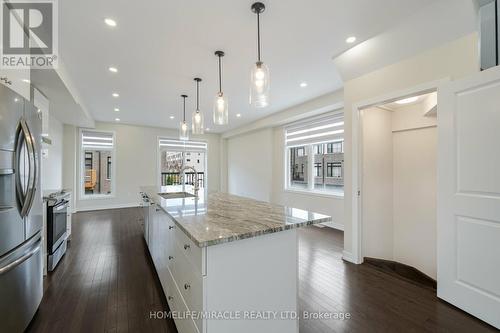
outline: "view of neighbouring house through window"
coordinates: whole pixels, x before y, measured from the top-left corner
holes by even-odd
[[[191,167],[184,171],[184,185],[193,186],[197,180],[201,192],[206,186],[206,164],[207,144],[203,142],[188,141],[184,141],[169,139],[159,139],[160,155],[160,180],[161,186],[169,187],[175,189],[182,185],[182,181],[180,171],[183,166]]]
[[[81,134],[82,168],[82,191],[84,195],[108,195],[112,194],[113,188],[113,172],[114,138],[113,133],[105,132],[91,131],[83,130]]]
[[[286,188],[305,191],[314,191],[328,194],[343,195],[344,179],[344,166],[343,113],[336,113],[331,115],[318,118],[312,120],[291,125],[286,128],[287,169],[288,175]]]

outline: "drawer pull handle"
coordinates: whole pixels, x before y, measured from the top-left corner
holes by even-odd
[[[184,286],[185,291],[186,290],[190,289],[191,286],[190,285],[186,283]]]
[[[169,226],[169,230],[174,229],[176,227],[174,226]]]
[[[175,258],[172,256],[167,257],[170,259],[168,260],[171,260]]]
[[[173,296],[168,296],[168,300],[171,301],[173,300]]]
[[[185,244],[184,247],[185,250],[190,249],[190,245],[189,244]]]

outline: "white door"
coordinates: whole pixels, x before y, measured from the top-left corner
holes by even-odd
[[[438,126],[439,130],[438,163],[438,295],[437,296],[500,329],[500,68],[497,67],[448,84],[438,90]]]

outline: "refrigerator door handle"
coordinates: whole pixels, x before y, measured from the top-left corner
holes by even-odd
[[[34,255],[36,253],[41,250],[41,240],[39,237],[35,237],[32,239],[38,239],[33,243],[33,241],[29,242],[32,243],[31,249],[25,252],[22,256],[9,261],[9,262],[0,267],[0,275],[2,275],[10,271],[24,262]]]
[[[36,159],[36,148],[33,136],[28,126],[24,121],[25,128],[26,140],[28,150],[29,168],[30,172],[29,173],[28,184],[27,201],[26,210],[25,214],[28,215],[31,209],[33,203],[36,190],[37,178],[38,173]]]
[[[16,135],[15,154],[14,160],[15,178],[16,194],[17,192],[16,198],[19,205],[21,209],[20,213],[21,217],[25,218],[21,213],[23,210],[26,202],[24,190],[23,185],[21,178],[21,158],[24,156],[21,156],[21,150],[23,146],[24,142],[23,131],[20,123],[19,122]],[[24,168],[24,163],[23,166]]]
[[[19,125],[17,138],[15,162],[16,176],[16,186],[19,205],[21,206],[21,210],[20,214],[23,218],[28,215],[33,200],[36,172],[36,165],[33,139],[26,122],[24,118],[21,118]],[[21,150],[24,144],[28,154],[28,168],[29,170],[26,185],[21,182],[20,159],[24,157],[21,155]],[[23,187],[26,186],[26,193]]]

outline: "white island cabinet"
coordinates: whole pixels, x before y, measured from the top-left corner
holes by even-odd
[[[162,199],[153,188],[142,188],[154,204],[149,207],[148,226],[148,247],[179,333],[284,332],[298,332],[297,304],[298,290],[298,244],[296,228],[314,223],[329,222],[330,218],[323,215],[295,210],[301,217],[295,217],[291,209],[225,194],[216,194],[207,198]],[[275,220],[284,218],[284,223],[279,226]],[[254,217],[245,215],[252,210]],[[258,216],[265,213],[267,217]]]

